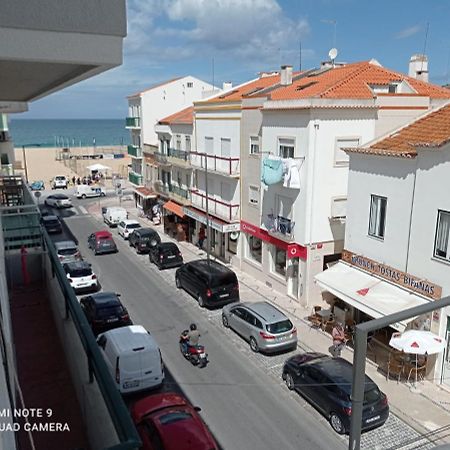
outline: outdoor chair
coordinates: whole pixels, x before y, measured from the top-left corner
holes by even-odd
[[[389,354],[386,375],[386,380],[388,380],[390,376],[395,376],[397,379],[397,383],[399,382],[401,377],[404,372],[404,368],[405,366],[402,353],[393,351],[392,350]]]
[[[423,381],[425,377],[426,373],[426,369],[427,367],[426,363],[420,366],[415,367],[417,366],[415,364],[411,363],[405,368],[410,371],[408,372],[407,382],[409,382],[411,377],[414,382],[417,379],[421,381]]]
[[[316,313],[321,310],[321,306],[314,306],[312,310],[312,312],[308,319],[310,323],[310,328],[315,328],[317,329],[321,327],[322,323],[322,318]]]

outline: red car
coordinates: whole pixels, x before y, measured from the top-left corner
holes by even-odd
[[[109,231],[103,230],[104,231],[99,231],[91,234],[88,238],[88,247],[93,250],[95,255],[109,253],[114,253],[118,252],[117,247],[112,237],[112,235]]]
[[[134,404],[131,411],[133,419],[143,443],[142,450],[218,450],[217,444],[197,412],[198,408],[192,407],[184,397],[175,393],[163,393],[145,397]]]

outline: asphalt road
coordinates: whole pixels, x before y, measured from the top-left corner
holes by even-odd
[[[84,258],[91,263],[104,291],[114,291],[122,294],[121,299],[128,309],[134,323],[143,325],[152,333],[160,346],[168,373],[164,390],[182,390],[192,403],[201,407],[202,416],[222,448],[228,450],[346,449],[345,440],[335,434],[327,422],[296,394],[288,391],[279,377],[275,377],[264,369],[264,365],[250,359],[228,338],[225,330],[216,323],[221,311],[209,311],[199,308],[195,300],[183,291],[178,291],[165,272],[163,277],[148,261],[148,256],[139,255],[113,230],[114,236],[119,249],[118,254],[95,256],[87,247],[87,235],[104,227],[98,220],[86,214],[76,214],[76,208],[56,213],[64,217],[70,230],[79,241],[79,247]],[[200,369],[191,365],[180,353],[178,343],[179,334],[194,320],[203,334],[202,343],[206,346],[210,362],[206,368]],[[55,240],[68,238],[60,235]],[[85,201],[81,204],[85,207],[89,204]]]

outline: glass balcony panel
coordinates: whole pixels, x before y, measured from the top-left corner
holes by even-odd
[[[142,156],[142,151],[140,147],[132,145],[128,145],[127,150],[129,155],[130,155],[137,158],[141,158]]]
[[[138,117],[127,117],[126,120],[126,128],[139,128],[140,126],[140,118]]]

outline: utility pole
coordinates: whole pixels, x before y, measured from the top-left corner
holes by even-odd
[[[26,156],[25,145],[22,145],[23,162],[24,164],[25,179],[27,184],[28,184],[28,178],[27,163]]]

